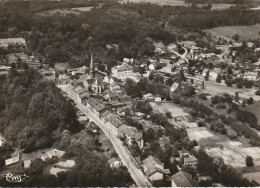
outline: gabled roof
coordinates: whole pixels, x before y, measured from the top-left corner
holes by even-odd
[[[105,117],[105,120],[109,122],[115,126],[117,129],[120,125],[124,124],[123,123],[118,116],[115,115],[111,113],[109,114]]]
[[[90,98],[91,95],[88,91],[84,91],[79,94],[80,99],[89,98]]]
[[[109,160],[108,161],[109,164],[111,164],[116,161],[122,161],[118,158],[114,157]]]
[[[184,157],[184,162],[194,162],[198,160],[193,156],[185,158]]]
[[[137,130],[136,128],[124,125],[123,125],[119,127],[119,131],[124,135],[126,135],[137,141],[141,139],[142,139],[142,133]]]
[[[188,173],[181,171],[177,173],[172,176],[172,180],[176,185],[178,187],[192,187],[192,183],[191,183],[192,181],[190,175]]]
[[[143,164],[146,168],[147,169],[146,174],[148,176],[150,176],[156,172],[159,172],[163,174],[168,174],[170,173],[168,169],[164,169],[164,164],[157,158],[153,156],[150,156],[144,160],[143,163]]]
[[[83,87],[79,85],[77,85],[74,89],[74,90],[76,93],[80,93],[84,91],[84,87]]]
[[[78,80],[78,82],[84,82],[88,77],[88,75],[86,74],[82,75]]]
[[[89,105],[97,111],[100,112],[105,109],[106,109],[105,105],[102,104],[98,101],[96,99],[90,98],[87,102]]]

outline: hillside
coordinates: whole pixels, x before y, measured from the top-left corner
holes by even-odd
[[[77,132],[82,128],[77,119],[75,110],[68,101],[65,100],[53,83],[46,81],[37,71],[30,69],[26,69],[22,71],[11,70],[10,74],[6,76],[1,76],[0,81],[0,130],[8,141],[11,142],[14,147],[19,147],[28,152],[51,146],[56,141],[59,139],[60,132],[63,130],[69,130],[73,133]]]

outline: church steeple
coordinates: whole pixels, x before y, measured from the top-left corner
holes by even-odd
[[[91,78],[95,78],[95,69],[94,65],[92,51],[91,54],[91,59],[90,63],[89,76]]]

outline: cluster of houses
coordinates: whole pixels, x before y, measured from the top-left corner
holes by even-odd
[[[14,46],[21,45],[25,46],[26,44],[26,43],[25,39],[21,38],[2,38],[4,39],[0,39],[0,47],[5,47]]]
[[[196,42],[192,41],[182,41],[180,44],[185,50],[184,54],[181,55],[176,52],[177,46],[173,44],[169,44],[168,47],[161,43],[155,43],[155,53],[157,54],[157,58],[149,58],[149,71],[154,71],[157,64],[164,66],[156,71],[160,73],[175,75],[181,70],[183,70],[185,74],[189,76],[191,74],[195,77],[201,79],[206,78],[210,80],[215,81],[218,76],[227,76],[227,72],[228,68],[220,68],[222,63],[227,64],[232,68],[232,79],[241,78],[254,82],[259,80],[259,73],[260,57],[257,63],[253,63],[245,62],[245,64],[237,66],[240,63],[236,61],[238,60],[232,61],[232,56],[236,56],[236,50],[242,46],[242,42],[234,42],[233,44],[221,45],[214,45],[215,49],[219,51],[218,53],[211,52],[207,52],[207,48],[201,48],[197,46]],[[195,60],[200,62],[201,66],[190,65],[190,60]],[[246,44],[248,48],[254,48],[254,43],[250,42]],[[255,48],[256,53],[258,48]]]
[[[22,152],[16,151],[12,154],[11,153],[11,158],[5,160],[5,164],[6,166],[10,166],[19,163],[21,160],[23,163],[23,167],[25,168],[29,168],[33,159],[32,159],[25,157],[26,158],[22,157],[24,155],[20,153]],[[40,154],[37,158],[39,158],[44,161],[51,159],[55,157],[60,158],[65,154],[65,151],[63,151],[56,149],[50,149],[50,150]]]

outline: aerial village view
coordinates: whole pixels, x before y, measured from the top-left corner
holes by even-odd
[[[0,0],[0,187],[167,187],[260,187],[260,0],[255,0],[115,0],[62,0],[58,1],[38,0],[15,1],[9,0]]]

